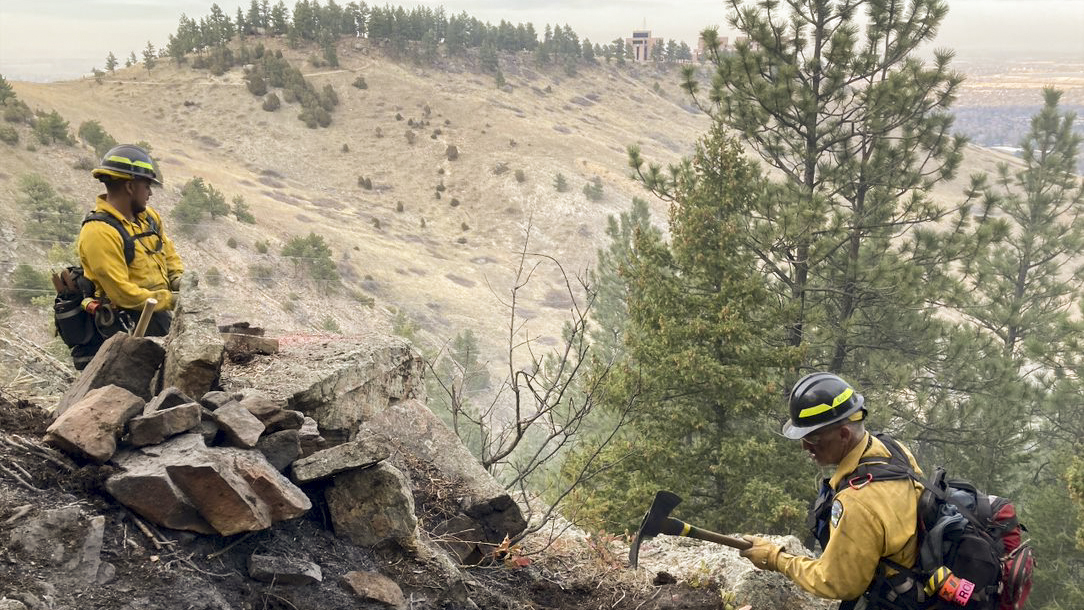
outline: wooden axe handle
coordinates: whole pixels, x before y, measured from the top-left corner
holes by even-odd
[[[157,304],[157,300],[153,298],[148,298],[145,302],[142,312],[135,328],[131,335],[134,337],[139,338],[143,337],[153,314],[154,309]]]

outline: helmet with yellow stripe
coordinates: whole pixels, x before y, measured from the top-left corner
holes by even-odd
[[[794,385],[789,398],[790,420],[783,426],[783,435],[790,439],[797,440],[819,429],[850,419],[861,418],[856,415],[860,410],[865,415],[864,398],[859,394],[845,381],[834,374],[823,372],[817,372],[805,376]]]
[[[104,155],[98,167],[92,170],[92,175],[102,181],[108,181],[112,179],[129,180],[139,178],[147,179],[158,185],[162,185],[161,173],[156,163],[144,149],[138,146],[127,144],[122,144],[112,148]]]

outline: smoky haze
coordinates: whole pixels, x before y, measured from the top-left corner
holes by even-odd
[[[46,81],[76,78],[102,67],[109,51],[122,60],[134,50],[139,57],[148,41],[160,49],[175,30],[181,13],[197,19],[209,14],[212,0],[51,0],[47,2],[0,2],[0,72],[10,79]],[[1084,60],[1084,0],[950,0],[950,11],[937,38],[937,46],[954,49],[962,62],[1016,58],[1034,60]],[[604,43],[646,26],[657,36],[685,41],[692,47],[704,27],[719,26],[723,35],[728,35],[726,3],[722,0],[687,0],[678,4],[654,0],[453,0],[442,3],[448,15],[465,12],[484,21],[531,22],[540,33],[546,24],[566,24],[593,42]],[[219,2],[219,6],[232,17],[239,5],[247,11],[247,2]],[[408,7],[423,5],[436,8],[442,4],[423,2],[390,2]]]

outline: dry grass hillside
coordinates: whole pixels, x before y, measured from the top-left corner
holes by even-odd
[[[464,64],[431,69],[389,60],[365,41],[339,44],[339,69],[316,69],[305,62],[312,50],[282,50],[318,89],[331,83],[341,100],[329,129],[308,129],[297,117],[299,106],[290,103],[269,114],[246,89],[240,67],[218,77],[163,61],[150,73],[138,66],[95,79],[46,84],[14,83],[15,92],[33,109],[56,110],[76,129],[83,121],[96,120],[118,141],[149,141],[168,182],[151,200],[167,219],[185,181],[198,175],[231,198],[242,195],[258,219],[253,227],[228,217],[196,227],[191,238],[171,229],[187,267],[201,276],[216,268],[224,279],[214,291],[220,324],[244,319],[278,334],[335,330],[348,334],[391,325],[398,311],[419,325],[423,340],[434,346],[469,327],[481,339],[484,358],[499,364],[508,332],[508,311],[501,299],[508,297],[527,227],[531,226],[529,250],[556,258],[569,274],[582,274],[605,243],[605,218],[628,209],[630,198],[644,193],[628,175],[625,146],[639,143],[647,159],[667,163],[688,154],[709,120],[691,108],[677,86],[678,73],[652,67],[599,65],[569,76],[562,69],[538,70],[528,57],[519,65],[511,58],[501,59],[509,89],[497,90],[493,77]],[[88,208],[101,186],[78,164],[94,156],[86,146],[27,148],[32,137],[23,126],[21,142],[0,155],[0,212],[7,220],[0,234],[0,270],[5,287],[16,263],[28,263],[47,270],[46,245],[25,240],[21,231],[27,215],[16,207],[17,177],[28,172],[40,172],[63,194]],[[544,262],[519,297],[520,332],[554,345],[570,301],[555,266]],[[313,231],[326,237],[344,281],[341,287],[305,280],[279,253],[287,239]],[[3,320],[8,331],[41,345],[48,344],[49,321],[43,308],[22,307]],[[936,197],[957,200],[970,173],[989,170],[1010,156],[972,148],[956,181],[939,185]],[[580,189],[594,175],[603,179],[605,199],[589,202]],[[556,193],[552,182],[558,171],[568,178],[569,192]],[[459,158],[449,161],[445,153],[449,144],[458,147]],[[358,187],[358,176],[372,178],[373,190]],[[665,204],[655,201],[658,222],[665,221]],[[369,89],[350,86],[358,75],[364,75]],[[271,244],[266,255],[256,251],[259,240]],[[259,268],[275,270],[272,279],[259,277]],[[414,144],[407,143],[408,128],[417,134]]]

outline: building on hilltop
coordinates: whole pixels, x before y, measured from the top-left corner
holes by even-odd
[[[650,61],[652,49],[656,45],[663,44],[662,38],[652,37],[650,30],[634,30],[631,37],[626,39],[626,46],[630,48],[633,60],[639,62],[645,62]]]
[[[708,60],[707,45],[702,35],[698,39],[697,47],[694,56],[694,61],[701,62]],[[717,36],[718,46],[718,50],[721,52],[726,52],[730,50],[728,46],[729,40],[728,36]]]

